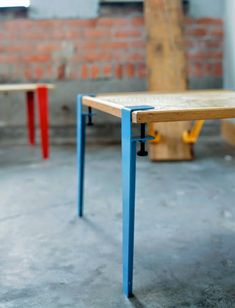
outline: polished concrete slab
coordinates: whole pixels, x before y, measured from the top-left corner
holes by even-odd
[[[52,308],[69,307],[193,307],[235,307],[235,149],[225,144],[222,140],[212,137],[202,137],[196,147],[196,160],[192,162],[170,163],[150,163],[146,158],[138,158],[137,177],[136,230],[134,284],[135,296],[129,301],[122,296],[121,253],[121,227],[120,146],[90,146],[87,150],[86,173],[85,216],[83,220],[76,217],[76,166],[75,147],[53,147],[51,160],[42,162],[37,148],[19,147],[0,147],[0,307],[48,307]]]

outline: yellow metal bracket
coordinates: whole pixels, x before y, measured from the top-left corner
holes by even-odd
[[[188,144],[192,144],[196,143],[200,135],[202,128],[204,124],[205,120],[196,120],[191,130],[183,132],[183,134],[182,138],[184,142]],[[149,126],[149,135],[154,137],[154,140],[150,140],[149,142],[153,144],[156,144],[160,142],[161,140],[161,135],[156,130],[155,132],[154,126],[155,125],[151,124]]]
[[[156,144],[160,142],[161,140],[161,136],[158,132],[154,130],[154,126],[153,124],[149,124],[149,135],[153,137],[154,137],[154,139],[149,141],[149,143]]]
[[[196,143],[198,139],[202,129],[203,125],[205,121],[203,120],[197,120],[194,125],[190,131],[185,131],[183,134],[183,140],[185,143],[192,144]]]

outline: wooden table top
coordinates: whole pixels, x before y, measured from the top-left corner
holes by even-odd
[[[6,92],[23,91],[34,91],[36,90],[38,86],[45,86],[49,89],[54,89],[54,85],[50,84],[43,84],[33,83],[29,83],[27,84],[0,84],[0,92]]]
[[[235,118],[235,91],[221,90],[201,90],[199,91],[190,91],[171,93],[160,93],[144,92],[102,95],[99,95],[95,97],[85,96],[83,98],[83,105],[89,106],[102,111],[121,118],[121,110],[126,106],[151,105],[154,109],[143,111],[134,111],[132,114],[132,122],[135,123],[161,122],[182,121],[205,119]]]

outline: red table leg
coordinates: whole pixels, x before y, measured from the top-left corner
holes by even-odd
[[[26,101],[27,107],[26,105],[27,111],[27,118],[28,136],[28,141],[30,145],[34,145],[35,143],[35,121],[34,108],[35,110],[34,101],[34,92],[30,91],[29,90],[26,94]]]
[[[46,160],[49,156],[49,144],[48,125],[48,90],[46,86],[39,86],[37,89],[38,104],[39,110],[39,121],[41,137],[41,141],[42,157]]]

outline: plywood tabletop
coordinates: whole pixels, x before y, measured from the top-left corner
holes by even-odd
[[[95,97],[85,96],[83,98],[83,104],[113,115],[121,118],[121,110],[128,106],[149,105],[153,107],[153,109],[145,111],[136,111],[132,113],[132,123],[159,122],[182,121],[204,119],[210,119],[235,118],[235,92],[226,90],[205,90],[203,91],[190,91],[171,93],[153,93],[151,92],[129,93],[110,95],[99,95]]]
[[[36,90],[38,86],[45,86],[49,89],[53,89],[54,87],[54,85],[52,84],[44,84],[32,83],[29,83],[25,84],[0,84],[0,92],[6,92],[23,91],[34,91]]]

